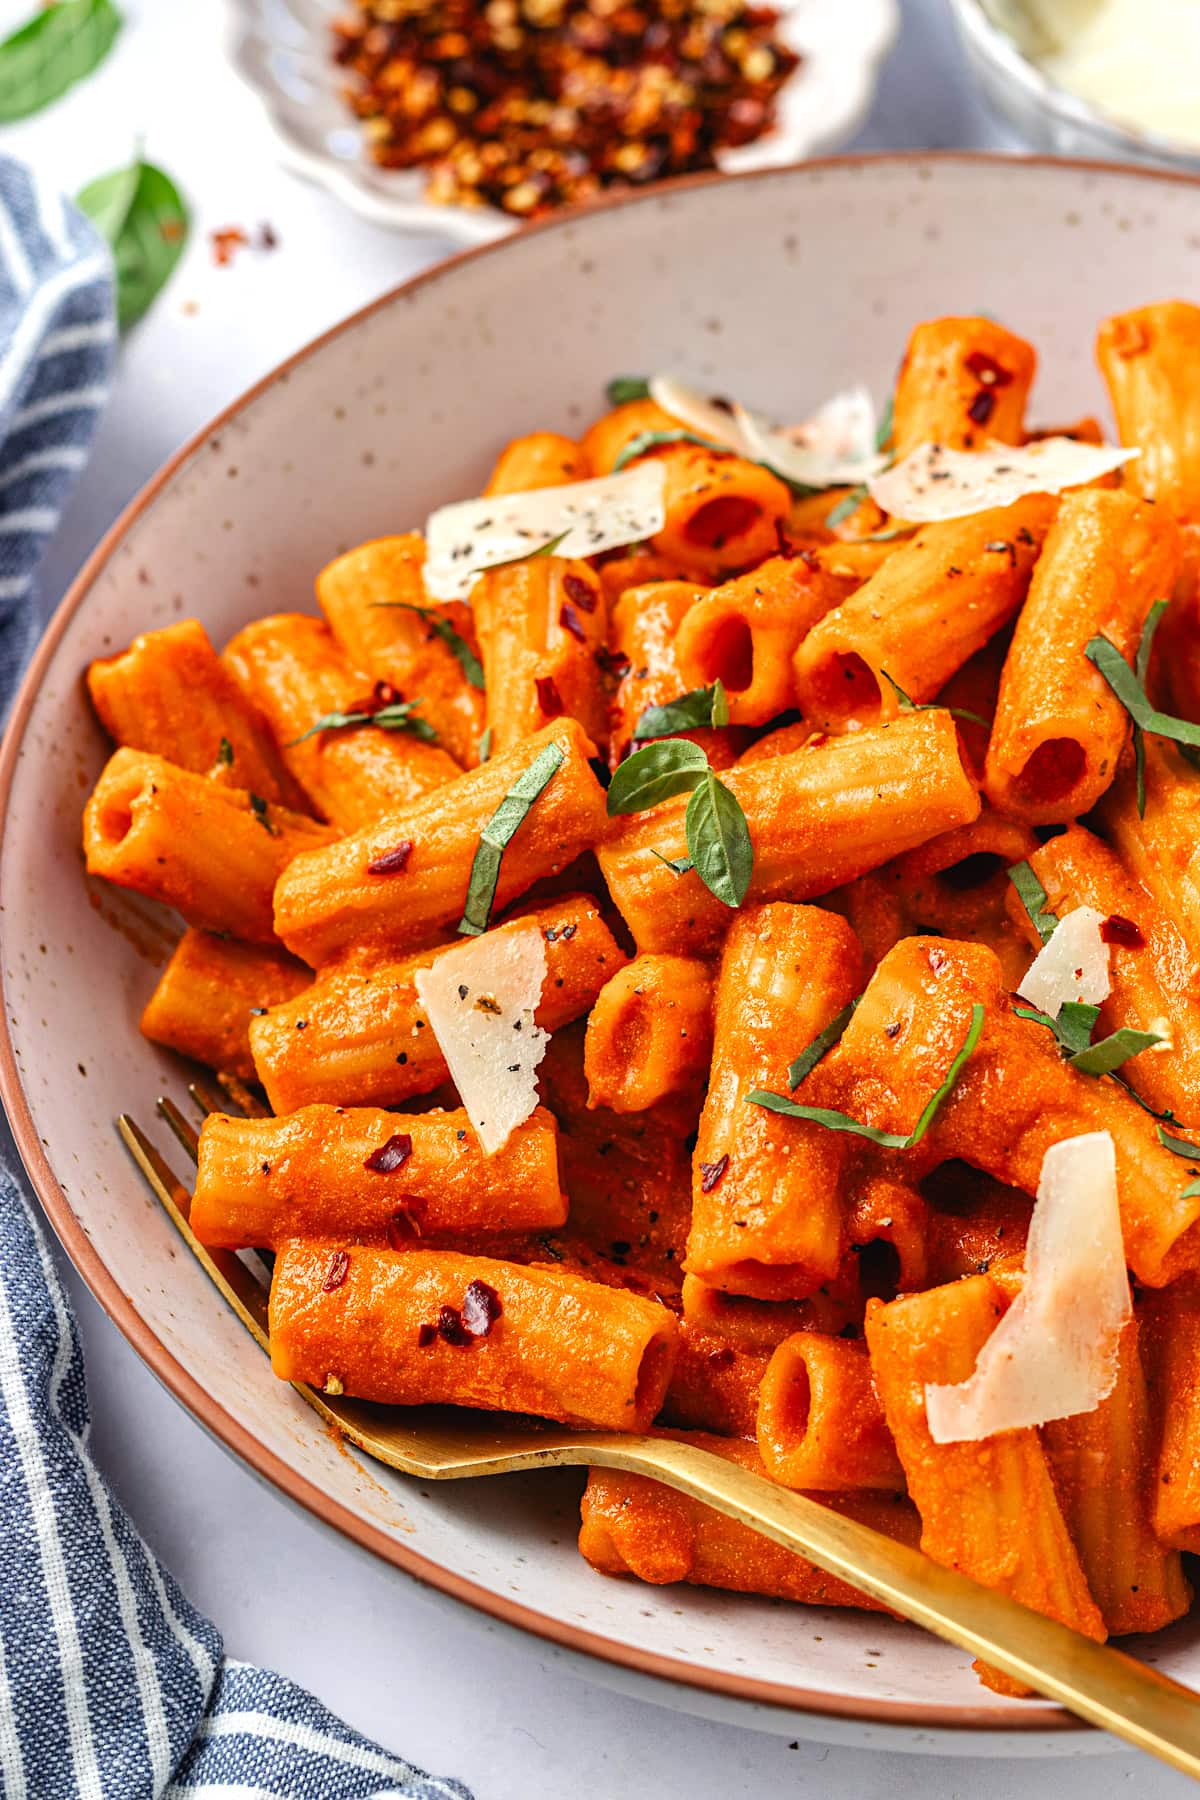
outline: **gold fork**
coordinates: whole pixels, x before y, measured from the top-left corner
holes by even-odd
[[[1194,1777],[1200,1777],[1200,1704],[1191,1690],[1111,1647],[1099,1645],[854,1520],[693,1445],[668,1438],[501,1424],[488,1414],[468,1423],[419,1409],[383,1409],[295,1384],[301,1397],[360,1450],[404,1474],[430,1480],[496,1475],[566,1465],[611,1466],[656,1479],[728,1515],[857,1587],[890,1608],[1099,1726]],[[268,1350],[268,1294],[249,1266],[234,1252],[206,1249],[189,1229],[190,1193],[131,1117],[122,1114],[117,1128],[141,1171],[202,1267],[264,1351]],[[260,1110],[248,1090],[224,1080],[222,1094],[197,1081],[188,1088],[200,1111],[230,1110],[230,1099],[245,1110]],[[190,1156],[196,1156],[197,1134],[173,1102],[162,1097],[158,1109]]]

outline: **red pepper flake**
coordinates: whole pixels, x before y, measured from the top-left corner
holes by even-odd
[[[538,703],[543,714],[548,719],[562,715],[565,708],[553,677],[538,678],[535,683]]]
[[[209,231],[214,263],[219,267],[225,267],[231,264],[237,250],[249,244],[249,239],[245,231],[239,227],[231,227]]]
[[[411,1155],[413,1150],[413,1143],[411,1135],[407,1133],[393,1135],[381,1146],[365,1159],[363,1166],[365,1170],[385,1174],[389,1174],[401,1168]]]
[[[438,1335],[438,1327],[432,1323],[424,1322],[419,1325],[417,1335],[418,1347],[424,1348],[430,1346],[436,1339]]]
[[[594,653],[595,660],[601,671],[619,680],[627,676],[632,668],[630,658],[621,651],[612,651],[606,646],[600,646]]]
[[[470,1344],[472,1335],[465,1327],[462,1316],[458,1310],[447,1303],[441,1307],[437,1324],[437,1333],[448,1343],[458,1348]]]
[[[985,426],[991,418],[995,407],[995,396],[993,391],[987,388],[981,388],[967,408],[968,416],[976,425]]]
[[[1146,940],[1143,933],[1136,923],[1119,914],[1113,914],[1103,921],[1100,928],[1100,936],[1105,943],[1129,949],[1138,949],[1144,947]]]
[[[389,1247],[396,1252],[409,1248],[415,1239],[422,1236],[420,1225],[413,1213],[404,1207],[400,1207],[389,1218],[386,1225],[386,1234]]]
[[[704,1193],[711,1192],[717,1185],[725,1174],[730,1160],[727,1152],[721,1156],[716,1162],[700,1165],[701,1183],[701,1188]]]
[[[735,1352],[731,1347],[726,1346],[711,1352],[707,1359],[709,1367],[715,1371],[720,1371],[730,1368],[735,1360]]]
[[[465,1292],[461,1313],[462,1324],[470,1335],[477,1338],[487,1337],[494,1323],[502,1316],[502,1302],[496,1291],[485,1282],[477,1279],[471,1282]]]
[[[576,610],[570,603],[564,602],[560,610],[559,621],[561,626],[582,643],[586,644],[587,640],[586,632]]]
[[[563,586],[568,597],[578,609],[587,614],[594,614],[597,604],[597,594],[590,584],[583,578],[573,573],[567,573],[563,579]]]
[[[322,1291],[327,1293],[335,1291],[343,1285],[347,1277],[350,1264],[349,1254],[345,1249],[334,1251],[330,1259],[322,1286]]]
[[[1000,388],[1010,385],[1014,375],[984,351],[974,351],[965,360],[965,367],[969,373],[985,387]]]
[[[404,840],[390,850],[382,854],[367,865],[367,873],[374,875],[385,875],[404,872],[415,844],[410,840]]]

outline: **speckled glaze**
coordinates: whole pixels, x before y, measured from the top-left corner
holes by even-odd
[[[1096,166],[948,157],[834,162],[688,184],[541,227],[433,270],[356,316],[258,386],[163,470],[104,541],[59,610],[23,688],[0,757],[0,966],[3,982],[0,1083],[32,1179],[65,1245],[103,1305],[165,1383],[216,1436],[289,1497],[394,1567],[548,1641],[556,1656],[590,1652],[589,1670],[672,1704],[775,1730],[928,1750],[1079,1751],[1102,1743],[1043,1704],[1003,1701],[979,1688],[962,1655],[899,1623],[692,1590],[614,1582],[594,1574],[574,1551],[576,1480],[567,1474],[424,1488],[344,1453],[269,1366],[189,1256],[126,1158],[112,1125],[123,1108],[150,1125],[160,1090],[185,1103],[183,1066],[140,1040],[136,1019],[174,935],[167,917],[82,875],[80,808],[107,752],[79,680],[87,660],[124,644],[136,631],[195,614],[219,643],[255,613],[311,605],[313,576],[325,561],[362,539],[418,525],[434,504],[476,492],[502,440],[537,425],[576,431],[597,411],[612,373],[671,368],[783,417],[802,416],[836,387],[861,378],[882,396],[912,321],[941,312],[991,310],[1035,342],[1043,356],[1034,417],[1058,423],[1103,406],[1091,348],[1096,321],[1118,307],[1200,290],[1200,184]],[[1200,1683],[1199,1634],[1186,1622],[1150,1645],[1150,1655],[1182,1679]]]
[[[331,23],[346,8],[337,0],[226,0],[229,56],[233,67],[261,101],[283,161],[364,216],[400,230],[436,233],[459,245],[487,243],[516,229],[518,221],[498,207],[442,207],[425,201],[423,172],[381,169],[364,156],[361,133],[341,94],[346,78],[330,58]],[[882,63],[896,36],[900,20],[899,0],[774,0],[783,13],[782,36],[804,61],[781,95],[776,128],[757,142],[721,155],[721,169],[732,172],[775,166],[830,151],[853,137],[868,113]]]

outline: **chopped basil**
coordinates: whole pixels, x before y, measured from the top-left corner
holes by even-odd
[[[875,447],[878,453],[887,450],[894,426],[894,393],[889,393],[877,425],[875,440]]]
[[[1089,641],[1085,654],[1104,678],[1136,726],[1142,731],[1174,741],[1184,751],[1200,748],[1200,725],[1160,712],[1152,706],[1144,690],[1143,682],[1107,638],[1100,634]],[[1138,797],[1144,807],[1144,763]]]
[[[573,527],[569,526],[554,537],[530,550],[520,552],[510,557],[485,565],[475,572],[483,574],[499,569],[510,567],[532,560],[553,555],[570,534]]]
[[[1200,1180],[1196,1180],[1191,1182],[1181,1191],[1180,1198],[1185,1198],[1194,1197],[1200,1194]]]
[[[251,792],[248,797],[251,810],[256,820],[270,835],[275,836],[279,835],[278,828],[270,818],[268,812],[268,804],[263,798]]]
[[[1064,1002],[1057,1018],[1032,1008],[1015,1006],[1014,1010],[1017,1016],[1031,1020],[1050,1030],[1069,1057],[1087,1050],[1091,1045],[1091,1035],[1099,1016],[1099,1007],[1089,1003]]]
[[[440,639],[449,647],[459,662],[470,685],[482,692],[486,686],[481,663],[469,644],[447,619],[441,617],[435,609],[397,601],[370,602],[373,608],[408,610],[421,616]]]
[[[1057,926],[1058,921],[1053,914],[1045,910],[1047,894],[1028,861],[1022,861],[1010,867],[1007,872],[1042,943],[1047,943]]]
[[[655,857],[676,875],[681,875],[691,871],[695,865],[689,857],[670,859],[663,856],[657,850],[651,849],[651,854]]]
[[[185,248],[189,229],[189,212],[175,184],[164,171],[138,157],[131,166],[113,171],[87,184],[76,197],[78,206],[90,217],[111,245],[115,270],[118,325],[124,331],[145,314],[173,272]],[[74,7],[63,6],[57,12],[75,11]]]
[[[613,463],[612,474],[618,473],[631,462],[655,449],[679,443],[688,443],[702,447],[719,454],[730,455],[735,454],[729,447],[718,444],[686,428],[679,427],[666,429],[649,429],[636,434],[623,448]]]
[[[0,42],[0,123],[8,123],[31,116],[53,102],[78,81],[90,74],[106,57],[123,25],[122,17],[109,0],[60,0],[35,12],[32,18]]]
[[[697,874],[714,896],[731,908],[738,908],[746,897],[753,869],[753,849],[744,812],[733,794],[708,767],[691,794],[685,814],[685,830],[687,846]]]
[[[657,738],[693,729],[726,726],[729,722],[728,699],[723,685],[718,677],[711,686],[690,691],[675,700],[645,709],[636,723],[632,735],[634,740]]]
[[[482,830],[472,865],[464,911],[457,930],[464,935],[479,935],[487,930],[494,901],[503,852],[537,800],[565,760],[565,753],[557,742],[552,741],[543,748],[534,760],[512,785]]]
[[[834,1045],[841,1039],[858,1004],[857,998],[847,1004],[810,1043],[791,1064],[788,1071],[789,1089],[794,1092]]]
[[[649,382],[645,377],[618,376],[610,380],[606,387],[606,396],[610,406],[617,407],[631,402],[650,398]]]
[[[985,1008],[978,1002],[973,1005],[969,1029],[942,1082],[927,1103],[912,1131],[907,1135],[883,1131],[856,1120],[838,1110],[801,1105],[782,1095],[760,1090],[751,1091],[746,1097],[749,1102],[787,1116],[805,1119],[831,1130],[859,1136],[883,1147],[903,1149],[915,1146],[926,1134],[938,1110],[951,1091],[963,1067],[977,1045],[984,1024]]]
[[[219,742],[217,757],[217,765],[221,767],[231,767],[234,761],[234,751],[227,737],[222,736]]]
[[[376,726],[389,731],[405,731],[427,742],[436,742],[437,733],[415,710],[420,704],[420,699],[412,701],[396,701],[374,711],[332,712],[322,716],[298,738],[289,742],[283,748],[291,748],[324,731],[359,727],[365,725]]]
[[[488,725],[482,733],[479,739],[477,752],[480,765],[490,759],[493,731],[492,725]]]
[[[894,691],[901,710],[947,710],[952,717],[981,726],[990,731],[990,722],[980,715],[965,709],[953,708],[944,708],[935,703],[918,703],[912,700],[886,669],[881,668],[880,673]]]
[[[1121,1028],[1099,1042],[1077,1052],[1068,1059],[1071,1066],[1081,1073],[1092,1076],[1101,1076],[1111,1074],[1130,1058],[1164,1041],[1160,1034],[1139,1031],[1129,1028]]]
[[[1161,599],[1151,607],[1144,623],[1134,666],[1135,678],[1144,690],[1156,630],[1168,603]],[[1135,723],[1132,730],[1136,778],[1136,803],[1139,817],[1144,819],[1146,802],[1145,759],[1144,734],[1141,727]]]
[[[824,524],[831,529],[835,527],[851,516],[868,496],[868,490],[865,484],[858,484],[847,492],[825,517]]]
[[[1200,1162],[1200,1146],[1167,1133],[1160,1124],[1157,1128],[1157,1135],[1159,1143],[1174,1154],[1183,1158]]]
[[[685,739],[669,738],[647,744],[624,760],[614,773],[607,795],[607,809],[609,817],[645,811],[678,794],[693,790],[709,766],[707,756],[701,747]]]

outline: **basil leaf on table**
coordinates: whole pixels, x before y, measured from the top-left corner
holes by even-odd
[[[718,780],[711,768],[706,768],[688,803],[685,816],[685,831],[688,850],[697,873],[713,895],[731,908],[739,907],[747,894],[753,868],[753,850],[744,812],[732,792]]]
[[[111,244],[116,273],[118,324],[123,331],[137,322],[147,311],[172,274],[182,254],[188,236],[189,218],[185,203],[171,179],[161,169],[139,158],[132,165],[97,178],[78,193],[77,202]]]
[[[61,97],[71,86],[91,73],[106,57],[123,25],[122,17],[109,0],[62,0],[44,9],[0,43],[0,123],[8,123],[31,116]]]

